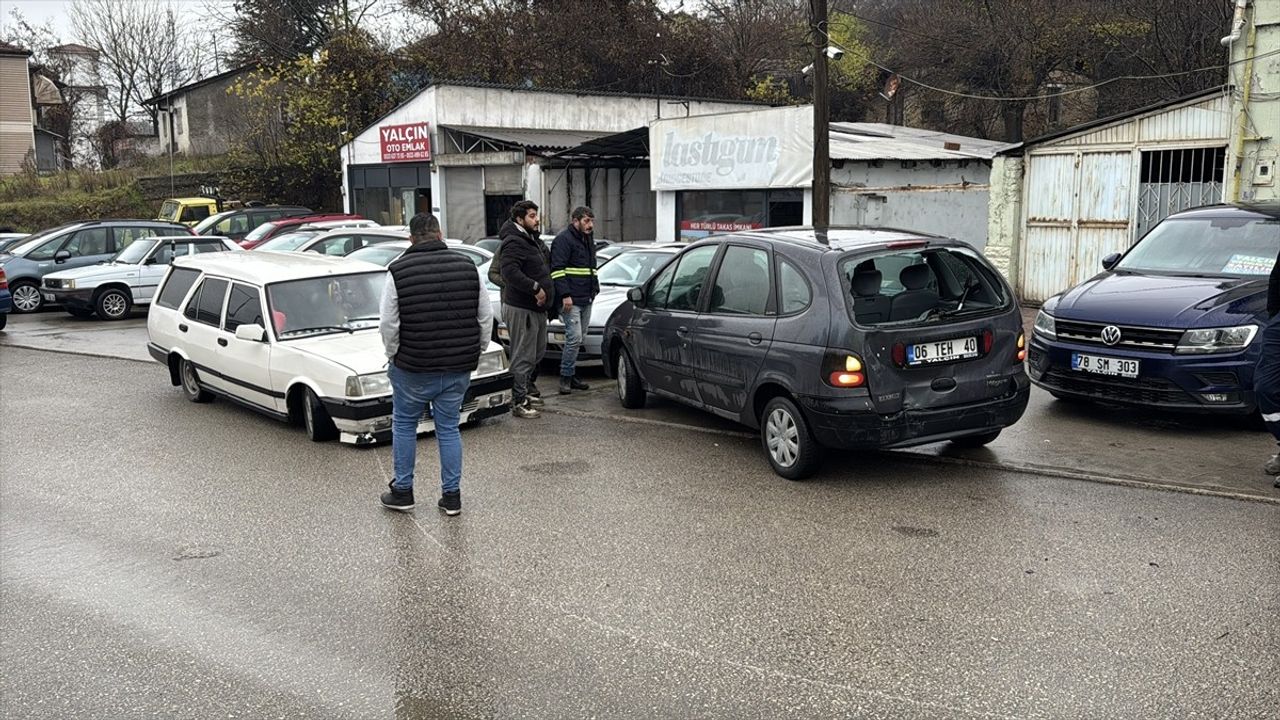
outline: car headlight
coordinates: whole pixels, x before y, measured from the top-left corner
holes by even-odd
[[[1191,329],[1184,333],[1175,350],[1179,354],[1200,354],[1237,352],[1247,348],[1256,336],[1259,329],[1255,324],[1237,327],[1223,328]]]
[[[1056,322],[1055,318],[1047,313],[1042,309],[1037,314],[1034,325],[1034,331],[1044,337],[1056,339]]]
[[[480,357],[478,366],[475,372],[480,375],[487,375],[503,372],[507,367],[506,356],[503,351],[484,352]]]
[[[373,396],[391,393],[391,386],[387,372],[379,372],[365,375],[349,376],[346,381],[346,396],[351,397]]]

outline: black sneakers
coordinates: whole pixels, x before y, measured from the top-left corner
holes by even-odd
[[[581,391],[589,390],[590,386],[576,377],[576,375],[570,378],[570,386],[572,390]]]
[[[407,511],[415,508],[415,503],[412,489],[405,491],[398,491],[389,484],[389,491],[381,494],[381,504],[386,508],[399,511]]]
[[[562,376],[559,381],[559,394],[564,395],[570,394],[573,390],[572,383],[574,378],[568,377],[564,377]]]
[[[532,405],[531,399],[527,399],[523,402],[512,407],[512,415],[517,418],[524,419],[535,419],[540,417],[541,413],[537,408]]]
[[[437,504],[440,509],[448,516],[455,516],[460,514],[462,510],[460,495],[460,491],[453,491],[455,492],[443,493]]]

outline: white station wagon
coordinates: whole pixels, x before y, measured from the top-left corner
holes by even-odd
[[[338,440],[363,446],[390,439],[392,401],[385,352],[378,328],[381,293],[388,276],[385,269],[368,263],[313,254],[227,252],[175,259],[159,290],[148,316],[149,353],[168,368],[170,380],[193,402],[207,402],[217,395],[278,419],[303,425],[312,441]],[[481,358],[462,408],[461,420],[465,425],[510,412],[512,379],[501,347],[491,341]],[[419,434],[434,430],[429,407],[418,427]]]
[[[120,320],[126,318],[135,306],[149,305],[173,258],[196,254],[244,250],[226,237],[185,235],[145,238],[132,241],[109,260],[103,263],[50,273],[44,276],[41,291],[45,301],[58,303],[70,314],[77,317],[89,317],[95,313],[103,320]]]

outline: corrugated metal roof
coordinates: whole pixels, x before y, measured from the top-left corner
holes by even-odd
[[[443,128],[517,146],[530,150],[563,150],[577,147],[589,141],[611,134],[607,132],[494,128],[448,125]]]
[[[1000,152],[1016,145],[1014,144],[915,128],[878,123],[842,123],[831,123],[830,158],[844,160],[957,160],[990,159]]]

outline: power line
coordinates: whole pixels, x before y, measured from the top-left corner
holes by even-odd
[[[1135,80],[1146,80],[1170,78],[1223,69],[1247,62],[1280,54],[1279,49],[1246,58],[1218,65],[1171,73],[1144,75],[1127,75],[1114,77],[1089,85],[1058,92],[1037,95],[1008,97],[1004,96],[982,95],[951,90],[935,86],[907,75],[869,59],[865,62],[882,70],[896,75],[903,80],[936,92],[969,99],[1000,102],[1022,102],[1061,97],[1084,92],[1122,81]],[[854,52],[831,38],[828,32],[826,36],[830,44],[848,53]]]

